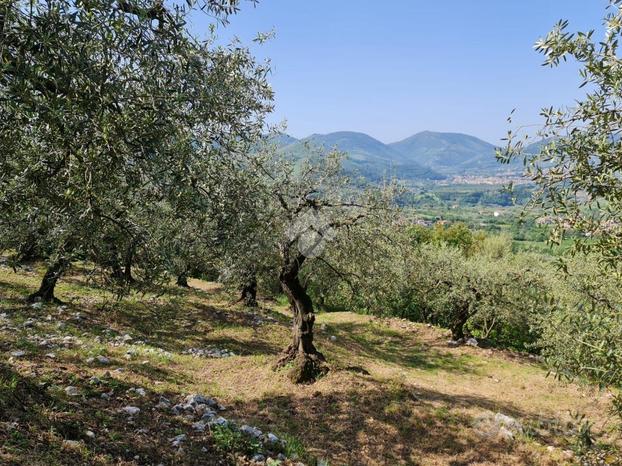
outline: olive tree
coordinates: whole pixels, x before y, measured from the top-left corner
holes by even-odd
[[[594,31],[574,33],[568,32],[568,21],[561,21],[534,47],[545,56],[545,65],[555,67],[572,58],[580,64],[581,86],[586,90],[585,97],[570,107],[544,108],[541,113],[544,120],[542,129],[537,136],[542,142],[527,147],[531,136],[520,131],[509,133],[507,146],[498,152],[499,158],[505,162],[518,158],[524,158],[527,173],[538,189],[532,200],[532,206],[542,209],[544,215],[549,215],[554,223],[551,240],[558,242],[569,232],[576,232],[575,243],[577,251],[599,251],[606,262],[615,269],[619,269],[622,251],[622,160],[619,156],[622,146],[622,76],[620,72],[619,39],[622,33],[622,0],[612,0],[605,21],[605,36],[596,40]]]
[[[455,342],[464,342],[469,334],[484,339],[491,343],[525,350],[535,343],[539,335],[538,324],[542,316],[547,315],[548,306],[542,300],[552,292],[548,282],[553,266],[541,257],[512,253],[510,240],[506,237],[482,237],[478,233],[476,246],[470,241],[437,241],[434,236],[447,229],[429,229],[424,232],[418,228],[414,228],[408,211],[387,212],[381,217],[364,219],[357,227],[339,234],[327,248],[323,261],[315,263],[310,282],[310,288],[314,296],[321,297],[328,307],[356,310],[376,315],[396,316],[414,321],[433,323],[449,329]]]
[[[269,157],[273,157],[272,152],[262,153],[254,151],[240,154],[243,161],[237,183],[231,182],[227,184],[229,194],[227,198],[229,205],[229,216],[220,220],[218,238],[213,243],[215,247],[215,268],[220,272],[219,281],[240,293],[240,300],[248,307],[256,307],[258,289],[260,281],[270,281],[276,274],[278,267],[278,255],[275,237],[280,225],[278,215],[274,212],[270,190],[266,184],[267,174],[271,173],[269,166]]]
[[[524,158],[528,174],[538,188],[531,204],[553,219],[555,225],[551,239],[558,242],[568,233],[574,233],[574,253],[592,253],[587,257],[577,258],[583,266],[595,260],[599,267],[591,267],[592,276],[582,278],[569,269],[573,262],[563,264],[566,274],[563,280],[573,284],[572,290],[559,286],[575,297],[570,301],[560,296],[560,307],[551,318],[552,325],[545,326],[542,344],[558,373],[569,377],[586,376],[603,385],[620,385],[620,364],[622,350],[617,343],[620,339],[620,313],[621,305],[619,293],[622,252],[622,133],[622,77],[619,45],[622,34],[622,0],[611,0],[605,16],[602,36],[597,38],[595,31],[572,33],[568,31],[569,23],[562,20],[542,39],[536,43],[536,49],[545,56],[545,65],[555,67],[568,60],[574,60],[580,65],[581,85],[585,90],[585,96],[570,107],[543,109],[544,126],[538,137],[545,138],[538,150],[526,150],[527,137],[510,132],[507,146],[498,156],[505,161],[520,157]]]
[[[247,217],[240,220],[238,247],[230,263],[237,264],[238,273],[274,274],[277,278],[282,291],[287,297],[293,316],[292,340],[276,363],[275,369],[293,363],[294,368],[289,375],[294,382],[311,382],[328,370],[324,355],[315,347],[313,335],[315,316],[315,307],[309,291],[305,274],[316,262],[325,262],[324,251],[338,233],[355,227],[365,218],[382,208],[377,197],[371,196],[355,187],[350,179],[343,174],[341,163],[342,154],[318,152],[303,160],[296,161],[278,154],[270,143],[261,146],[249,160],[249,169],[257,175],[257,184],[249,184],[248,193],[257,206],[247,211]]]
[[[579,375],[585,376],[596,381],[603,386],[619,386],[622,379],[622,290],[618,279],[613,275],[602,275],[599,271],[598,256],[572,258],[568,261],[566,274],[553,282],[557,291],[555,301],[540,325],[542,333],[541,344],[543,354],[561,377],[572,379]]]
[[[324,306],[335,309],[345,309],[378,315],[395,315],[413,318],[415,304],[409,283],[413,273],[413,268],[418,266],[415,260],[414,248],[409,237],[409,221],[397,208],[387,205],[382,209],[376,209],[373,215],[368,215],[354,227],[338,231],[333,241],[327,245],[325,253],[321,261],[316,261],[307,271],[305,278],[309,283],[309,288],[313,296]]]
[[[194,39],[185,27],[190,13],[198,8],[222,18],[238,9],[236,0],[209,0],[168,5],[150,0],[88,0],[57,0],[29,2],[14,0],[0,4],[0,249],[23,250],[31,242],[50,265],[39,289],[32,297],[53,301],[56,281],[74,259],[90,259],[114,265],[121,250],[129,262],[140,256],[135,250],[150,244],[159,218],[150,217],[164,204],[174,213],[191,196],[204,196],[212,200],[219,196],[222,179],[211,167],[216,160],[227,162],[230,153],[237,152],[262,132],[264,115],[269,110],[272,93],[265,79],[269,67],[256,63],[248,50],[236,43],[228,47]],[[155,250],[148,257],[157,258]]]

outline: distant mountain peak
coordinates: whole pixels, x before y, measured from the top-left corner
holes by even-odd
[[[443,132],[423,131],[388,145],[400,153],[404,158],[414,160],[423,165],[445,175],[468,174],[493,174],[499,171],[508,169],[507,165],[501,165],[495,158],[495,145],[471,135],[455,132]]]
[[[309,146],[322,148],[326,150],[336,149],[345,153],[344,168],[348,171],[358,174],[370,179],[375,180],[394,176],[405,180],[426,179],[437,179],[442,178],[439,174],[413,160],[405,162],[401,160],[401,155],[396,151],[387,145],[365,133],[352,131],[338,131],[325,134],[313,134],[281,149],[284,154],[297,158],[301,158],[309,155]]]
[[[298,142],[298,139],[288,134],[284,133],[280,133],[276,134],[272,134],[267,137],[268,142],[274,144],[278,147],[284,147],[291,144]]]
[[[326,150],[336,149],[347,154],[344,164],[345,169],[371,179],[380,179],[387,176],[393,176],[408,181],[427,179],[440,179],[448,176],[461,175],[492,175],[510,170],[519,170],[518,164],[503,165],[496,161],[494,145],[475,136],[458,132],[442,132],[426,130],[390,144],[386,144],[365,133],[356,131],[337,131],[323,134],[315,133],[302,139],[298,139],[284,133],[272,137],[272,141],[283,153],[297,159],[310,155],[309,147],[322,148]]]

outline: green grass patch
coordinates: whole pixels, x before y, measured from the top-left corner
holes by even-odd
[[[216,426],[211,430],[213,440],[216,448],[223,453],[242,453],[248,455],[252,455],[262,452],[262,447],[261,442],[257,439],[252,438],[244,434],[232,426],[228,425]]]

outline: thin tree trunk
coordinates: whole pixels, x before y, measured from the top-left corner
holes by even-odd
[[[313,327],[315,318],[312,300],[300,282],[298,274],[305,257],[300,254],[294,261],[284,266],[279,277],[283,290],[288,298],[293,314],[292,342],[285,350],[276,364],[277,369],[293,361],[294,367],[290,374],[291,380],[296,383],[309,383],[315,381],[317,377],[324,374],[328,371],[324,357],[315,347],[313,341]]]
[[[27,263],[35,261],[37,258],[37,253],[36,244],[32,238],[28,238],[18,249],[17,260],[18,263]]]
[[[124,281],[124,276],[123,269],[122,267],[115,236],[109,234],[104,236],[103,241],[105,246],[103,250],[98,250],[97,252],[102,258],[102,266],[110,270],[110,278],[119,283]]]
[[[47,270],[42,280],[38,291],[28,296],[28,301],[33,302],[37,301],[50,302],[55,302],[59,303],[62,302],[54,296],[55,287],[59,279],[69,266],[69,261],[63,258],[61,258],[50,266]]]
[[[124,264],[124,279],[127,284],[132,284],[136,282],[132,275],[132,266],[136,248],[137,244],[137,240],[132,240],[132,241],[126,253]]]
[[[113,258],[110,262],[110,267],[112,272],[111,275],[113,279],[120,282],[120,281],[124,280],[124,272],[117,258],[118,257],[113,257]]]

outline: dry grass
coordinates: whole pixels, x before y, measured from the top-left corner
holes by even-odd
[[[267,301],[259,311],[249,311],[231,304],[232,299],[215,284],[191,280],[192,290],[167,289],[163,295],[134,295],[117,304],[105,291],[88,285],[79,273],[69,277],[59,286],[58,297],[70,303],[68,309],[60,313],[55,305],[37,310],[25,305],[21,298],[36,285],[40,271],[14,273],[6,268],[0,268],[0,312],[8,313],[12,327],[0,331],[0,381],[17,383],[19,396],[0,417],[0,462],[19,464],[235,464],[236,460],[216,453],[210,434],[193,435],[182,452],[172,448],[167,438],[192,431],[184,420],[151,409],[162,393],[173,401],[191,392],[213,396],[229,407],[227,416],[301,441],[310,453],[335,465],[369,465],[568,464],[563,453],[574,442],[568,428],[572,412],[585,413],[595,424],[595,430],[610,443],[615,441],[607,415],[609,394],[555,381],[536,361],[504,351],[466,347],[446,348],[447,331],[397,320],[376,319],[347,312],[318,314],[316,341],[333,369],[314,385],[293,386],[284,372],[272,372],[270,364],[289,339],[289,319],[285,307]],[[518,418],[529,431],[511,442],[481,437],[473,426],[473,419],[485,412],[499,412]],[[35,337],[75,335],[82,343],[54,349],[55,360],[44,355],[52,350],[38,346]],[[182,353],[190,348],[218,347],[234,351],[237,356],[221,359],[193,357]],[[132,425],[116,411],[129,403],[143,409]],[[87,357],[103,354],[112,359],[109,366],[85,363]],[[126,334],[143,344],[113,345],[114,337]],[[83,396],[69,399],[62,390],[67,384],[79,387]],[[129,387],[143,387],[149,394],[143,398],[125,392]],[[9,359],[10,353],[19,347],[28,353],[25,357]],[[20,324],[32,316],[38,320],[34,327],[25,328]],[[112,401],[100,400],[101,392],[115,390]],[[105,381],[103,385],[93,386],[87,380],[94,375]],[[95,440],[84,437],[86,429],[96,433]]]

